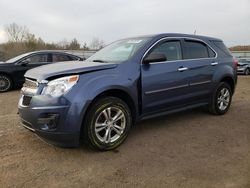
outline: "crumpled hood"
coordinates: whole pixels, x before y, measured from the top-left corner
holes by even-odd
[[[117,64],[109,63],[88,62],[83,61],[72,61],[68,62],[62,62],[38,67],[30,70],[26,72],[25,77],[31,78],[36,80],[39,82],[43,81],[41,80],[46,80],[47,78],[56,76],[72,74],[82,74],[82,73],[95,71],[109,69],[117,67]]]
[[[239,62],[238,65],[245,66],[243,65],[248,65],[248,63],[245,63]],[[249,63],[249,65],[250,65],[250,64]]]

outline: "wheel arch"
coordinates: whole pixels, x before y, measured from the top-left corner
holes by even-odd
[[[82,118],[82,121],[80,134],[80,138],[82,138],[84,127],[84,123],[86,116],[87,113],[93,104],[99,99],[103,97],[109,97],[107,96],[114,97],[118,98],[124,101],[128,106],[131,112],[133,124],[136,122],[137,118],[137,114],[138,112],[137,107],[134,100],[133,99],[127,92],[121,89],[108,89],[104,91],[103,91],[96,96],[94,98],[89,104],[87,107],[85,112]]]
[[[5,72],[1,72],[0,70],[0,75],[3,75],[8,76],[12,83],[11,82],[12,86],[13,87],[14,87],[14,83],[15,85],[14,80],[11,74]],[[11,89],[12,89],[12,88],[11,87]]]
[[[226,76],[224,77],[219,81],[221,82],[225,82],[230,85],[231,88],[233,93],[234,93],[235,89],[235,83],[234,79],[230,76]]]
[[[9,73],[0,71],[0,75],[6,75],[7,76],[13,81],[12,75]]]

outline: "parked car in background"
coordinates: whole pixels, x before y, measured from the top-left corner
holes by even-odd
[[[238,62],[237,70],[238,74],[250,75],[250,59],[245,59],[245,58],[243,59],[238,59],[239,63]]]
[[[63,52],[55,51],[34,51],[36,52],[31,52],[23,54],[8,60],[5,62],[0,62],[0,92],[5,92],[11,90],[12,88],[21,87],[24,82],[24,75],[27,70],[43,65],[45,65],[58,62],[67,61],[82,61],[83,59],[81,57],[67,53]]]
[[[76,62],[70,66],[64,62],[36,68],[28,71],[25,75],[26,79],[18,105],[19,115],[24,126],[49,142],[57,145],[70,147],[78,145],[81,137],[85,140],[88,145],[99,150],[110,150],[119,146],[126,138],[134,122],[144,119],[197,107],[206,106],[211,113],[218,115],[224,115],[229,109],[237,81],[237,62],[225,46],[222,40],[214,38],[194,35],[176,34],[159,34],[119,40],[105,47],[89,58],[84,63]]]
[[[96,50],[66,50],[63,52],[69,53],[73,55],[79,56],[80,57],[84,59],[84,60],[90,57],[98,51]]]

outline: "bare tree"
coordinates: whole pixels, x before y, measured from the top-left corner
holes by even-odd
[[[89,50],[89,47],[88,47],[86,42],[85,41],[82,47],[83,50]]]
[[[61,40],[61,41],[57,43],[57,48],[61,49],[66,50],[68,45],[69,45],[69,41],[68,43],[67,39],[65,39]]]
[[[13,24],[10,24],[6,26],[5,27],[5,31],[7,34],[10,42],[24,42],[22,41],[26,39],[25,38],[29,33],[29,31],[27,27],[25,26],[20,26],[15,23],[11,23]]]
[[[90,48],[90,49],[94,50],[98,50],[104,47],[105,43],[104,41],[96,37],[94,37],[91,42],[89,46]]]
[[[80,44],[77,40],[78,39],[74,38],[67,47],[67,49],[72,50],[79,50],[81,45]]]

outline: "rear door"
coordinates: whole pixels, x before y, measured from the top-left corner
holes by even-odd
[[[190,97],[192,97],[194,101],[195,103],[195,101],[199,102],[199,100],[206,100],[211,91],[213,75],[218,64],[216,60],[216,54],[214,50],[210,47],[203,41],[196,39],[184,39],[183,42],[184,49],[183,54],[184,60],[186,64],[185,66],[188,67],[189,75],[190,73],[189,82],[189,89]]]
[[[182,61],[183,57],[181,41],[177,38],[166,39],[161,40],[156,44],[146,53],[145,58],[151,53],[162,53],[166,55],[167,61],[154,63],[144,64],[142,62],[141,69],[142,97],[142,109],[144,114],[155,112],[168,109],[173,108],[177,106],[183,106],[189,97],[188,88],[188,82],[189,74],[187,70],[183,65]]]

